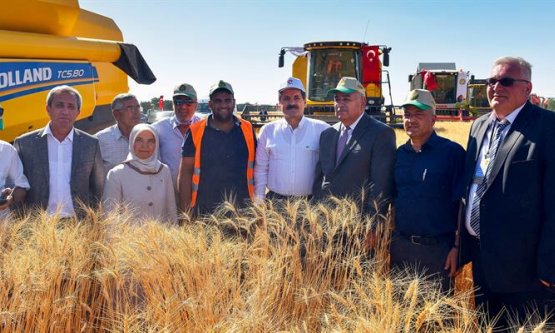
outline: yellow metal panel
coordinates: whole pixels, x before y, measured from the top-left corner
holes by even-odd
[[[307,82],[307,57],[303,56],[301,57],[297,57],[293,63],[292,68],[292,76],[301,80],[306,89],[308,89]]]

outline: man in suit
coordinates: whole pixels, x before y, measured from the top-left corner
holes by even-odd
[[[532,88],[531,77],[531,65],[522,58],[504,57],[494,61],[486,92],[493,112],[477,119],[472,125],[468,143],[465,170],[465,180],[468,187],[466,206],[465,225],[462,229],[462,246],[473,263],[473,276],[475,285],[478,289],[475,297],[477,306],[485,306],[490,318],[501,313],[500,327],[509,328],[507,312],[501,312],[504,305],[521,320],[526,319],[526,307],[534,303],[539,307],[542,314],[545,309],[553,309],[555,274],[555,156],[555,113],[534,106],[528,100]]]
[[[45,107],[51,121],[43,128],[23,135],[15,139],[14,146],[18,152],[23,164],[24,172],[28,179],[31,187],[27,194],[24,204],[26,208],[39,208],[44,209],[50,214],[58,214],[63,218],[84,217],[84,211],[80,208],[81,203],[93,207],[98,204],[102,193],[104,182],[103,162],[98,141],[92,136],[73,127],[76,118],[80,111],[82,99],[78,91],[68,86],[58,86],[49,91]]]
[[[396,150],[395,133],[390,127],[372,118],[365,113],[366,99],[365,89],[356,78],[348,77],[343,77],[335,89],[330,90],[329,94],[333,94],[335,113],[340,122],[322,132],[320,139],[319,161],[316,168],[316,177],[313,188],[314,199],[321,200],[331,196],[350,198],[359,204],[360,211],[363,215],[386,214],[393,193],[393,172]]]

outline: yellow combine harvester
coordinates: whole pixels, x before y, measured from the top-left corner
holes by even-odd
[[[127,75],[139,83],[151,84],[156,79],[135,45],[123,43],[122,33],[112,19],[81,9],[77,0],[31,0],[11,1],[3,0],[0,15],[0,105],[4,111],[3,118],[4,130],[0,131],[0,139],[11,141],[20,134],[44,126],[48,120],[45,105],[46,96],[49,90],[55,86],[63,84],[73,86],[83,95],[83,103],[76,126],[82,129],[100,128],[112,121],[110,106],[111,101],[116,94],[128,91]]]
[[[296,58],[292,66],[292,76],[299,78],[305,86],[307,91],[307,105],[305,113],[330,122],[337,121],[334,115],[333,100],[326,94],[329,90],[335,88],[340,79],[345,76],[356,77],[364,86],[366,90],[367,101],[366,112],[373,116],[389,122],[394,120],[394,110],[391,95],[391,89],[389,89],[390,104],[386,104],[383,92],[383,84],[389,85],[389,73],[381,67],[389,65],[389,53],[392,49],[383,45],[369,45],[365,43],[346,41],[309,42],[302,47],[285,47],[281,49],[279,60],[279,67],[284,67],[284,55],[288,52],[292,53]]]

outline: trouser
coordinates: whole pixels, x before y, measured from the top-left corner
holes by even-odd
[[[489,287],[486,281],[481,261],[479,240],[475,237],[471,237],[469,248],[471,252],[474,285],[475,289],[475,303],[477,308],[481,306],[490,320],[500,315],[495,328],[500,331],[511,331],[515,328],[513,323],[515,319],[520,323],[524,323],[530,316],[531,311],[539,311],[539,314],[542,319],[550,312],[554,316],[555,306],[555,290],[551,290],[542,285],[538,279],[536,286],[531,286],[529,290],[507,293],[494,292]],[[552,317],[549,324],[551,329],[555,329],[555,318]]]
[[[447,256],[452,247],[454,238],[454,233],[446,234],[434,237],[425,237],[413,236],[394,231],[392,236],[390,248],[390,263],[392,271],[408,270],[419,274],[423,274],[430,279],[437,280],[441,285],[441,290],[445,293],[452,293],[452,282],[447,271],[444,269]]]

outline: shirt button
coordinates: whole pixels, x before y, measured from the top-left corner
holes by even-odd
[[[147,190],[150,191],[151,190],[151,186],[147,186]]]
[[[147,205],[152,206],[153,206],[153,203],[151,202]]]

